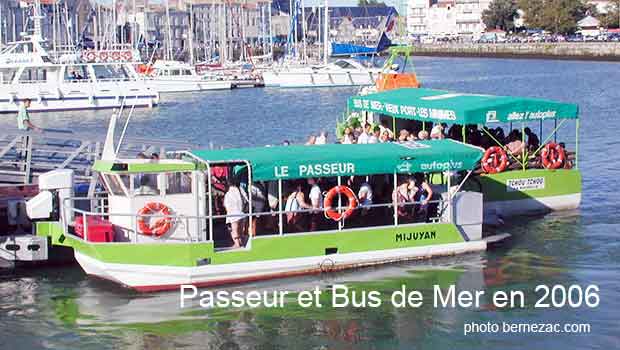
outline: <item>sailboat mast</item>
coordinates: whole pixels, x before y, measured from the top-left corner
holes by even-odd
[[[169,2],[170,1],[166,0],[165,5],[166,12],[167,26],[167,40],[166,59],[170,60],[171,58],[172,60],[172,43],[171,32],[170,15]]]
[[[193,39],[193,5],[192,1],[190,1],[189,6],[189,13],[190,17],[189,20],[189,29],[188,38],[189,42],[190,58],[190,64],[192,65],[194,64],[194,60]]]
[[[323,46],[324,64],[327,64],[328,58],[328,52],[329,30],[329,13],[328,0],[325,0],[324,13],[325,17],[324,18],[324,39]]]

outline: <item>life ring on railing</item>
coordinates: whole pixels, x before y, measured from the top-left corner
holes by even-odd
[[[111,53],[111,57],[113,61],[119,61],[121,57],[121,53],[118,51],[114,51]]]
[[[122,54],[122,56],[123,60],[128,62],[133,60],[133,55],[131,51],[124,51]]]
[[[353,191],[349,187],[345,186],[336,186],[329,190],[325,196],[323,205],[325,209],[324,213],[326,217],[336,221],[344,220],[352,215],[354,211],[358,204],[358,200]],[[348,207],[345,211],[341,213],[336,209],[332,207],[332,204],[337,195],[342,194],[347,197],[349,203]]]
[[[138,211],[138,216],[137,221],[138,227],[142,234],[151,236],[153,235],[159,237],[164,235],[172,228],[172,217],[170,217],[171,211],[169,207],[161,203],[155,202],[150,202]],[[143,217],[146,215],[153,215],[156,214],[160,214],[165,216],[161,218],[157,218],[152,224],[147,224],[147,218]]]
[[[96,57],[95,51],[89,50],[83,54],[83,58],[88,62],[92,62],[95,61]]]
[[[108,59],[108,52],[104,51],[103,51],[99,53],[99,58],[100,62],[106,62]]]
[[[541,153],[541,157],[543,165],[546,169],[557,169],[561,167],[566,159],[566,155],[564,150],[562,146],[558,144],[552,142],[547,144],[546,144]]]
[[[482,169],[487,173],[492,174],[499,173],[505,170],[508,164],[508,158],[506,153],[501,147],[497,146],[492,146],[486,150],[482,159],[481,162]]]

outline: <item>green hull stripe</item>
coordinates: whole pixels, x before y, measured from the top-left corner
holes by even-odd
[[[475,191],[480,191],[482,186],[483,197],[485,201],[490,202],[495,201],[516,200],[532,198],[539,198],[564,195],[576,194],[581,193],[581,173],[577,170],[557,170],[531,169],[524,171],[509,171],[496,174],[491,174],[475,177],[480,181],[480,185],[476,183],[475,179],[467,183],[466,188]],[[508,180],[515,179],[527,179],[529,178],[544,178],[544,188],[538,189],[518,191],[508,191],[506,184]]]
[[[297,234],[291,234],[280,236],[267,236],[254,239],[251,243],[252,249],[243,249],[214,253],[213,243],[150,243],[140,244],[118,243],[99,243],[93,244],[62,235],[62,227],[57,223],[37,223],[37,231],[41,236],[48,232],[52,239],[52,243],[72,247],[81,253],[106,263],[176,266],[196,266],[199,259],[209,259],[212,265],[283,259],[301,258],[326,255],[326,248],[337,248],[338,253],[351,253],[455,243],[465,241],[453,224],[430,224],[406,226],[372,228],[341,232]]]

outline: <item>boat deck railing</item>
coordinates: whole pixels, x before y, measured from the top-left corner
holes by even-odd
[[[21,131],[16,130],[3,133],[0,137],[0,183],[17,184],[27,184],[36,183],[39,175],[52,170],[61,169],[74,169],[76,182],[87,182],[96,179],[91,168],[95,160],[101,158],[105,135],[104,133],[95,134],[89,133],[74,133],[69,130],[59,130],[39,132]],[[156,139],[145,137],[127,137],[120,147],[119,157],[134,158],[140,152],[149,153],[156,152],[163,156],[168,151],[193,149],[199,146],[195,144],[174,140]]]
[[[73,238],[88,241],[88,227],[89,217],[110,221],[114,218],[130,218],[130,227],[115,225],[115,242],[122,243],[144,243],[148,240],[139,229],[138,222],[140,218],[149,220],[170,219],[172,227],[175,231],[174,238],[150,236],[166,243],[181,243],[214,242],[215,238],[214,229],[217,219],[221,225],[228,218],[251,219],[270,216],[279,218],[279,232],[268,234],[262,234],[258,237],[301,234],[298,232],[284,232],[283,218],[288,214],[315,215],[324,213],[324,209],[277,210],[257,213],[249,213],[226,215],[195,215],[159,214],[142,215],[131,213],[121,213],[109,212],[109,207],[106,203],[107,199],[104,195],[96,197],[80,197],[66,198],[63,203],[63,225],[67,233],[72,234]],[[429,200],[427,204],[437,204],[437,214],[422,221],[403,220],[394,211],[395,205],[401,208],[412,208],[423,203],[420,201],[410,201],[402,203],[382,203],[366,205],[361,204],[355,209],[360,211],[385,208],[393,214],[389,222],[382,225],[367,225],[362,227],[356,226],[355,229],[385,226],[417,225],[442,222],[450,222],[449,217],[444,214],[448,208],[449,200]],[[302,233],[321,233],[347,230],[346,221],[337,221],[337,228],[325,230],[309,231]],[[83,236],[76,235],[74,226],[77,221],[81,221]],[[341,212],[346,211],[348,207],[342,206],[334,206],[334,210]],[[175,234],[180,229],[181,235]],[[89,207],[89,210],[79,208]]]

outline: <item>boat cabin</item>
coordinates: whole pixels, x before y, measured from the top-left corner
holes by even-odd
[[[472,239],[481,238],[482,197],[479,193],[459,192],[459,183],[452,186],[448,175],[444,184],[432,185],[429,180],[432,175],[443,176],[451,172],[468,172],[479,162],[482,152],[479,148],[451,140],[359,145],[281,146],[238,149],[189,151],[175,154],[173,159],[121,159],[97,161],[93,169],[101,174],[101,181],[107,191],[97,198],[60,198],[67,209],[65,223],[68,231],[89,241],[146,243],[213,242],[215,251],[225,250],[235,246],[250,248],[252,240],[267,237],[316,233],[334,233],[385,227],[401,227],[442,223],[457,224]],[[114,232],[106,237],[93,235],[101,226]],[[242,242],[234,242],[238,235]]]

